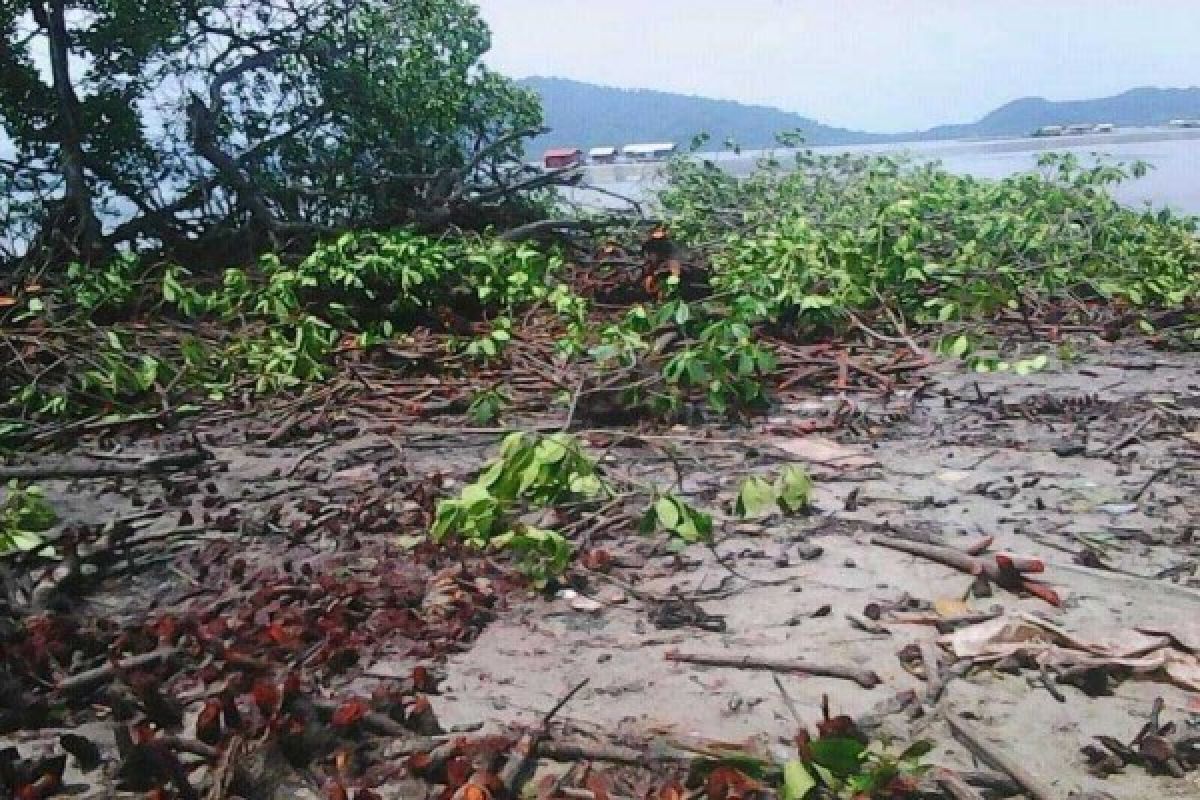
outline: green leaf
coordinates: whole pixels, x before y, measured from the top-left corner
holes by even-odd
[[[573,493],[581,496],[590,498],[599,495],[603,490],[603,485],[598,477],[594,475],[573,475],[569,484],[570,489]]]
[[[655,502],[654,509],[660,525],[665,529],[669,531],[677,529],[681,517],[679,508],[676,504],[675,499],[669,496],[662,496]]]
[[[801,760],[794,760],[787,761],[783,768],[783,784],[780,791],[780,800],[804,800],[819,784]]]
[[[777,502],[780,498],[775,487],[761,476],[750,476],[743,481],[735,504],[735,512],[744,519],[759,517],[775,510]]]
[[[814,762],[829,769],[833,774],[840,778],[846,778],[859,772],[861,768],[866,749],[864,745],[857,740],[845,738],[826,738],[813,741],[810,746]]]
[[[931,740],[917,740],[908,746],[899,756],[899,760],[904,761],[914,761],[919,759],[930,753],[935,748]]]
[[[813,483],[808,473],[804,468],[797,465],[788,465],[782,470],[775,487],[779,503],[785,512],[795,513],[809,507]]]

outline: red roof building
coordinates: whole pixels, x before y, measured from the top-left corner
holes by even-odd
[[[571,167],[581,164],[583,159],[583,154],[582,150],[575,148],[557,148],[548,150],[544,153],[543,160],[544,166],[548,169],[559,169]]]

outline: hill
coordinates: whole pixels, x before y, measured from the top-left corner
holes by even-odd
[[[1200,87],[1169,89],[1143,87],[1130,90],[1118,95],[1102,98],[1073,101],[1051,101],[1041,97],[1022,98],[1004,105],[972,124],[942,126],[915,134],[912,138],[958,138],[1024,134],[1046,125],[1107,122],[1122,126],[1142,127],[1163,125],[1172,118],[1200,118]]]
[[[619,89],[558,78],[533,77],[519,82],[541,95],[547,123],[554,131],[535,142],[534,147],[622,145],[633,142],[670,141],[685,147],[697,133],[706,132],[717,144],[729,137],[745,148],[769,147],[775,143],[775,135],[781,132],[802,129],[809,144],[857,144],[885,141],[887,137],[827,126],[807,117],[773,108],[644,89]]]
[[[1176,117],[1200,118],[1200,87],[1175,89],[1137,88],[1112,97],[1072,101],[1053,101],[1042,98],[1023,98],[1010,102],[972,123],[939,126],[928,130],[897,134],[879,134],[829,126],[803,115],[774,108],[652,90],[607,87],[560,78],[532,77],[519,82],[541,95],[547,123],[554,131],[534,142],[532,153],[543,147],[564,146],[588,147],[654,141],[673,141],[685,147],[696,133],[707,132],[717,144],[729,137],[745,148],[771,147],[778,132],[800,130],[813,146],[1024,135],[1044,125],[1107,122],[1122,126],[1159,126]]]

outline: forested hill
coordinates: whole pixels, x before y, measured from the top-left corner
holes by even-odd
[[[1200,118],[1200,87],[1178,89],[1136,88],[1111,97],[1074,101],[1051,101],[1044,98],[1023,98],[1006,104],[971,124],[942,126],[916,134],[912,138],[948,138],[977,137],[1026,133],[1046,125],[1085,123],[1111,123],[1121,126],[1141,127],[1162,125],[1174,118]]]
[[[1174,118],[1200,118],[1200,88],[1173,89],[1137,88],[1112,97],[1075,101],[1053,101],[1042,98],[1024,98],[1006,104],[973,123],[940,126],[929,130],[897,134],[876,134],[828,126],[802,115],[768,107],[644,89],[620,89],[559,78],[531,77],[518,82],[536,91],[542,98],[547,123],[554,131],[534,143],[533,147],[618,145],[638,141],[671,141],[685,146],[696,133],[706,132],[719,144],[728,137],[747,149],[773,145],[776,133],[800,129],[810,145],[845,144],[1018,135],[1024,135],[1044,125],[1107,122],[1122,126],[1159,126]]]
[[[546,121],[554,130],[532,146],[573,146],[586,147],[623,144],[632,142],[669,141],[686,145],[696,133],[707,132],[718,144],[729,137],[747,149],[774,145],[776,133],[801,129],[809,144],[871,143],[889,138],[823,125],[811,118],[773,108],[651,90],[613,88],[559,78],[533,77],[518,82],[541,95]]]

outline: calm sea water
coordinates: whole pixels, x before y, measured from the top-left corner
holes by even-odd
[[[816,148],[819,153],[847,152],[904,154],[919,160],[941,162],[947,169],[986,178],[998,178],[1035,169],[1038,153],[1049,150],[1074,152],[1087,162],[1099,157],[1122,162],[1145,161],[1154,168],[1144,178],[1118,186],[1114,192],[1119,200],[1132,206],[1167,207],[1182,213],[1200,215],[1200,131],[1132,130],[1114,134],[1060,139],[1015,139],[980,141],[929,142],[849,147]],[[660,168],[653,165],[619,165],[612,167],[589,168],[590,179],[596,185],[643,201],[661,184]],[[734,174],[749,174],[762,153],[747,153],[740,155],[726,153],[709,155]],[[586,192],[572,192],[571,196],[581,202],[609,207],[621,207],[621,202]]]

